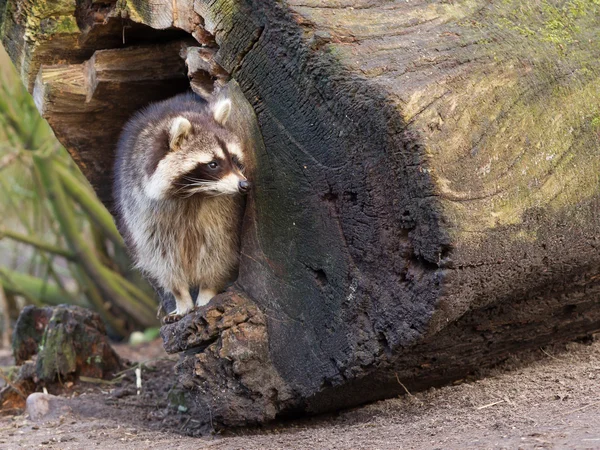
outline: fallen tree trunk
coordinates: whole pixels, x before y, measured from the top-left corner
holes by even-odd
[[[248,0],[80,3],[61,0],[52,5],[11,0],[0,5],[2,40],[43,114],[110,208],[110,172],[118,130],[138,107],[192,87],[202,93],[230,81],[239,117],[232,122],[255,152],[254,191],[247,205],[239,280],[232,289],[178,323],[162,328],[167,349],[183,353],[177,369],[198,410],[196,427],[262,422],[278,415],[332,410],[452,380],[502,359],[509,352],[581,336],[600,328],[599,184],[600,76],[600,4],[591,0],[544,0],[539,2],[437,1],[397,2],[342,0],[326,4],[314,0],[261,1]]]

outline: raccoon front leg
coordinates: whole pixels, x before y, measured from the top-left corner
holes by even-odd
[[[217,291],[214,289],[201,289],[198,294],[196,301],[196,306],[202,306],[207,304],[213,297],[217,295]]]
[[[170,289],[173,294],[176,302],[176,309],[167,315],[164,319],[164,323],[173,323],[181,319],[187,313],[194,308],[194,303],[187,287],[185,288],[180,288]]]

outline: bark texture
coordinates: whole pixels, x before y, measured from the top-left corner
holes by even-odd
[[[105,378],[122,368],[121,361],[110,345],[104,324],[98,314],[77,306],[62,305],[55,307],[38,308],[31,306],[25,307],[18,318],[13,337],[13,351],[17,365],[21,365],[35,358],[36,366],[35,382],[50,383],[75,377],[84,376],[95,378]]]
[[[20,314],[15,327],[12,346],[16,364],[20,366],[18,376],[10,384],[0,391],[0,410],[11,411],[25,407],[26,396],[43,386],[52,391],[61,390],[65,381],[76,380],[81,376],[101,379],[110,377],[123,368],[122,362],[110,345],[103,322],[98,314],[77,306],[62,305],[55,307],[38,308],[31,306],[25,307]]]
[[[253,178],[256,189],[248,201],[239,278],[232,290],[183,321],[163,328],[166,348],[183,353],[178,372],[195,397],[200,423],[239,425],[302,411],[321,412],[401,393],[405,388],[416,389],[458,378],[484,364],[493,364],[511,351],[583,335],[599,328],[600,134],[600,6],[596,0],[485,1],[481,0],[436,1],[316,0],[257,1],[247,0],[90,3],[3,0],[0,6],[2,40],[49,122],[109,206],[110,167],[116,135],[127,117],[144,103],[188,88],[181,60],[187,62],[190,85],[201,93],[228,82],[235,96],[238,115],[233,125],[254,151]]]

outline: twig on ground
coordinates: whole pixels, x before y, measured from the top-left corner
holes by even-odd
[[[139,396],[141,393],[142,386],[141,367],[138,367],[135,369],[136,381],[137,395]]]
[[[480,410],[485,409],[505,402],[507,401],[503,399],[504,400],[501,400],[488,404],[478,407],[475,409]]]
[[[6,296],[5,292],[2,285],[0,283],[0,308],[3,319],[3,326],[2,337],[0,346],[7,349],[11,347],[11,335],[12,335],[10,323],[10,310]]]
[[[2,378],[6,384],[8,386],[12,388],[19,395],[24,399],[28,398],[27,397],[23,391],[13,383],[12,382],[9,377],[5,375],[4,371],[0,368],[0,378]]]
[[[540,348],[540,349],[544,354],[553,359],[558,360],[560,361],[561,359],[554,356],[546,351],[541,347]]]
[[[79,379],[80,381],[88,383],[101,384],[111,385],[120,382],[124,378],[124,374],[110,380],[106,380],[98,378],[88,377],[84,376],[80,376]]]
[[[414,399],[416,399],[416,398],[406,387],[400,380],[397,373],[395,373],[395,376],[397,381],[399,385],[403,388],[407,395]]]
[[[180,426],[180,431],[183,431],[187,425],[190,421],[191,420],[191,416],[190,415],[181,427]]]
[[[563,415],[567,415],[584,410],[590,407],[597,406],[595,405],[600,405],[600,401],[595,401],[597,402],[590,403],[579,408],[563,413]]]

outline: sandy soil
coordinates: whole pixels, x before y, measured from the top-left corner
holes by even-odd
[[[120,353],[133,359],[159,358],[142,372],[147,389],[140,397],[135,394],[133,374],[118,385],[87,386],[83,389],[74,389],[65,401],[71,411],[46,422],[34,422],[23,416],[0,418],[0,449],[29,448],[68,449],[112,448],[117,449],[285,449],[518,449],[556,448],[575,449],[600,449],[600,342],[559,345],[512,357],[499,366],[482,372],[458,384],[376,403],[330,416],[276,423],[263,429],[237,430],[206,438],[187,437],[179,433],[192,418],[184,414],[167,414],[169,386],[164,377],[171,377],[172,360],[165,359],[158,342],[138,349],[119,347]]]

